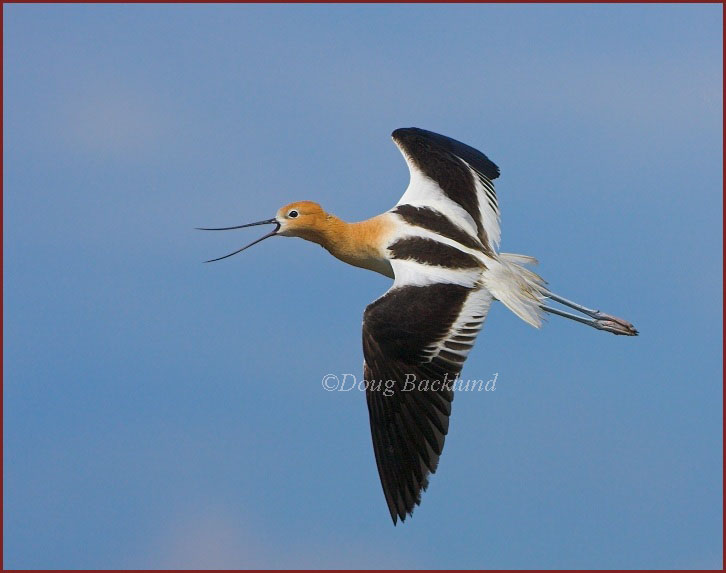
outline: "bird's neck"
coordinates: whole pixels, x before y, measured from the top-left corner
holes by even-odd
[[[344,221],[333,215],[328,214],[324,224],[315,238],[309,239],[318,243],[331,253],[335,257],[351,265],[372,270],[393,278],[393,271],[386,255],[386,245],[393,225],[388,214],[383,214],[361,222],[349,223]]]

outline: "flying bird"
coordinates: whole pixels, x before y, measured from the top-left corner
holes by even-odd
[[[418,128],[396,129],[391,136],[407,161],[411,182],[394,208],[363,222],[348,223],[325,211],[319,204],[311,201],[293,202],[279,209],[274,218],[244,225],[202,230],[227,230],[259,225],[275,225],[269,233],[240,249],[208,262],[226,259],[272,236],[297,237],[317,243],[343,262],[382,274],[394,280],[389,290],[365,308],[362,330],[365,380],[369,383],[366,394],[374,453],[385,499],[394,525],[412,513],[435,470],[443,450],[454,395],[453,386],[483,324],[492,301],[498,300],[529,325],[540,328],[544,313],[555,314],[613,334],[633,336],[639,333],[629,322],[573,302],[549,291],[544,280],[523,265],[537,263],[533,257],[500,252],[500,213],[493,183],[500,169],[480,151],[448,137]],[[384,393],[373,381],[394,381],[393,392]],[[549,301],[562,304],[580,315],[549,306]]]

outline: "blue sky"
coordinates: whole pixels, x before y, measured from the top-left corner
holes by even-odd
[[[312,567],[551,568],[720,568],[722,563],[722,7],[718,5],[215,5],[4,5],[4,565],[8,568]],[[496,391],[457,394],[444,456],[420,507],[404,526],[392,527],[377,476],[362,392],[324,392],[320,382],[326,373],[362,375],[361,318],[365,306],[389,288],[389,279],[339,263],[316,246],[296,239],[271,239],[223,263],[200,264],[259,237],[259,228],[211,235],[193,229],[268,219],[286,202],[311,198],[345,220],[363,219],[393,207],[405,188],[409,173],[389,133],[409,125],[453,136],[486,152],[498,165],[504,251],[533,254],[554,292],[627,318],[642,331],[637,339],[616,337],[555,318],[537,332],[496,303],[461,376],[497,380]]]

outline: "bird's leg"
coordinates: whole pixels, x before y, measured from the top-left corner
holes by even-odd
[[[632,324],[625,320],[593,309],[588,308],[568,300],[553,293],[549,292],[545,295],[552,300],[576,310],[592,318],[590,319],[584,318],[568,312],[563,311],[547,306],[542,306],[542,309],[549,313],[557,315],[580,322],[597,329],[607,331],[616,334],[634,336],[639,333]]]

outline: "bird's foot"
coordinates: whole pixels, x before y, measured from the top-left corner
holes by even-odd
[[[632,324],[625,320],[608,314],[597,311],[591,315],[594,320],[592,326],[598,329],[610,332],[617,335],[638,336],[638,331]]]

